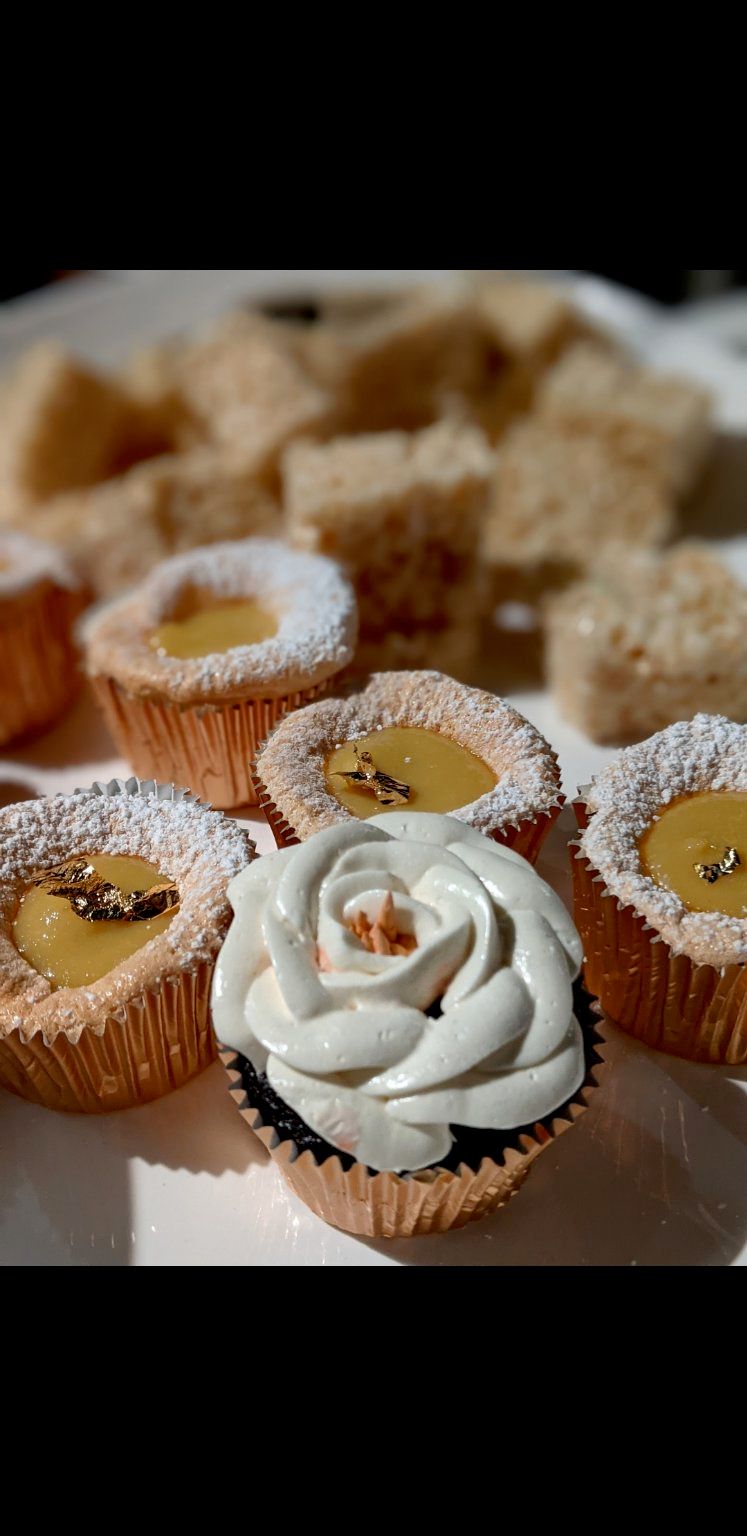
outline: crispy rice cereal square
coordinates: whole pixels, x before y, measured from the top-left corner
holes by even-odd
[[[184,349],[175,362],[175,382],[198,430],[206,440],[240,450],[246,458],[264,457],[270,470],[277,464],[281,452],[295,437],[323,435],[329,430],[332,416],[332,397],[306,375],[281,328],[255,315],[237,313],[218,326],[209,336]]]
[[[532,418],[514,425],[498,449],[494,490],[485,523],[485,555],[495,602],[518,600],[534,602],[547,591],[583,574],[604,544],[625,543],[639,547],[660,547],[668,541],[677,526],[673,500],[647,465],[624,457],[613,443],[592,433],[572,433],[553,421]]]
[[[423,628],[445,628],[463,622],[474,599],[481,566],[479,550],[482,521],[495,461],[483,435],[474,429],[443,423],[416,434],[393,433],[338,439],[321,447],[300,443],[289,448],[285,461],[285,498],[290,540],[299,547],[326,554],[340,561],[350,574],[358,591],[362,640],[376,642],[393,630],[406,635]]]
[[[564,715],[596,742],[615,743],[639,740],[700,712],[747,721],[747,592],[706,547],[684,543],[665,555],[631,554],[623,548],[609,551],[589,579],[548,602],[546,615],[547,659],[550,686]]]
[[[545,378],[538,393],[538,409],[543,415],[573,428],[596,431],[617,444],[627,456],[635,455],[650,465],[679,496],[685,497],[695,486],[706,463],[713,444],[712,399],[706,390],[684,379],[657,374],[591,342],[582,342],[568,351]]]
[[[255,467],[230,450],[202,447],[187,453],[153,460],[104,485],[58,497],[37,511],[33,519],[33,533],[64,547],[93,592],[107,598],[146,576],[162,559],[205,545],[265,533],[278,534],[281,511]]]
[[[42,345],[28,352],[4,384],[0,428],[0,492],[4,503],[19,506],[39,502],[67,490],[96,483],[115,473],[120,461],[130,453],[133,437],[139,437],[144,429],[141,415],[124,389],[54,345]]]

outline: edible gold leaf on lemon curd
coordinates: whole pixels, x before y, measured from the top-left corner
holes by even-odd
[[[181,902],[177,886],[170,881],[155,885],[148,889],[126,893],[117,886],[102,878],[85,857],[79,857],[54,867],[35,877],[32,884],[53,896],[66,899],[77,916],[89,922],[112,921],[137,922],[148,921],[176,909]]]
[[[460,743],[443,734],[417,727],[398,726],[384,728],[334,749],[325,763],[325,776],[330,793],[352,814],[364,819],[383,811],[406,805],[412,810],[444,814],[471,804],[495,789],[498,777],[488,765]]]
[[[36,875],[21,897],[13,929],[14,942],[21,956],[56,988],[87,986],[103,977],[166,931],[180,906],[180,893],[173,881],[141,858],[92,854],[76,856]]]
[[[708,791],[678,798],[663,809],[639,842],[642,872],[678,896],[689,911],[718,913],[741,919],[747,918],[747,794],[740,791]]]
[[[405,805],[409,802],[411,790],[409,785],[386,774],[378,769],[370,752],[361,750],[356,743],[355,750],[356,770],[343,772],[338,770],[334,776],[344,779],[351,786],[371,791],[375,796],[377,801],[388,808]]]
[[[742,867],[742,860],[736,848],[726,849],[723,859],[719,862],[708,864],[696,864],[695,869],[698,876],[709,884],[716,884],[721,879],[733,874]]]

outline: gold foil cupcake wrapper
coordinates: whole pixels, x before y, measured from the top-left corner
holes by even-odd
[[[142,779],[134,775],[125,779],[119,778],[104,782],[96,781],[90,786],[76,789],[73,793],[77,796],[93,794],[101,798],[115,798],[123,796],[136,796],[149,799],[154,798],[161,802],[180,804],[186,802],[207,804],[207,802],[200,802],[192,791],[174,783],[162,783],[147,777]]]
[[[80,685],[77,657],[72,636],[74,620],[81,602],[75,593],[45,585],[13,599],[5,606],[0,625],[0,657],[9,659],[0,667],[0,746],[50,727],[64,714]]]
[[[76,1044],[61,1035],[49,1046],[39,1034],[26,1044],[17,1032],[0,1041],[0,1084],[27,1101],[55,1111],[96,1115],[138,1107],[172,1093],[211,1065],[217,1055],[211,1023],[210,998],[214,962],[182,973],[178,979],[168,980],[156,991],[147,991],[106,1020],[100,1033],[87,1027]]]
[[[588,802],[586,796],[586,787],[582,786],[577,797],[572,803],[574,813],[580,831],[584,831],[588,825],[589,820],[588,809]]]
[[[252,781],[255,803],[263,813],[271,829],[278,850],[299,845],[300,841],[294,829],[280,812],[268,792],[263,782],[256,771],[256,765],[252,767]]]
[[[158,988],[147,989],[110,1013],[98,1027],[84,1026],[76,1042],[61,1033],[49,1045],[40,1033],[25,1041],[19,1029],[0,1041],[0,1084],[23,1099],[50,1109],[69,1113],[104,1114],[143,1105],[165,1096],[183,1086],[217,1060],[217,1049],[211,1023],[210,999],[215,960],[201,962],[163,981]],[[76,790],[75,795],[92,794],[108,798],[136,796],[177,804],[196,801],[192,793],[177,786],[131,777]]]
[[[111,678],[92,678],[92,688],[116,743],[138,775],[188,785],[199,798],[224,811],[258,804],[251,770],[261,743],[287,714],[324,696],[336,681],[334,677],[313,688],[276,699],[247,701],[223,706],[178,707],[163,701],[140,698],[125,693]]]
[[[243,1085],[235,1051],[220,1049],[219,1054],[229,1080],[231,1096],[246,1123],[260,1139],[295,1195],[316,1215],[332,1226],[360,1237],[398,1239],[440,1234],[461,1229],[505,1207],[519,1192],[538,1157],[551,1146],[584,1115],[598,1086],[604,1063],[602,1027],[595,1025],[592,1038],[593,1050],[590,1068],[578,1094],[554,1117],[519,1138],[519,1148],[507,1148],[500,1163],[487,1157],[476,1172],[464,1165],[456,1173],[441,1168],[406,1176],[387,1173],[373,1174],[359,1162],[346,1172],[339,1156],[329,1157],[321,1166],[311,1151],[301,1153],[293,1140],[282,1140],[272,1126],[263,1122],[261,1112],[251,1104]]]
[[[517,825],[513,825],[490,834],[493,840],[523,856],[531,865],[536,865],[546,841],[557,822],[566,801],[561,794],[556,805],[548,812],[535,819],[525,821]]]
[[[678,955],[633,907],[623,903],[608,890],[604,880],[576,842],[571,845],[575,921],[584,943],[586,983],[613,1024],[656,1051],[700,1063],[737,1066],[747,1064],[747,966],[737,965],[722,969],[693,963],[686,955]],[[580,825],[586,826],[585,801],[579,801]]]

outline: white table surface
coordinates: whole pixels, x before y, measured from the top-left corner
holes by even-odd
[[[540,1160],[521,1195],[508,1210],[464,1233],[392,1245],[355,1239],[327,1228],[289,1193],[265,1152],[235,1112],[220,1066],[161,1104],[102,1119],[56,1116],[0,1092],[0,1265],[322,1266],[417,1265],[568,1266],[747,1265],[747,1072],[697,1067],[649,1052],[610,1029],[606,1083],[586,1118]],[[0,317],[0,362],[11,358],[29,342],[51,333],[101,361],[119,360],[130,346],[208,317],[246,293],[301,292],[340,282],[350,287],[433,276],[432,269],[210,270],[136,273],[136,282],[99,279],[74,285],[76,291],[10,306]],[[743,446],[747,441],[747,368],[680,324],[666,320],[647,304],[606,285],[584,279],[577,288],[582,303],[613,327],[625,331],[648,357],[710,380],[717,393],[722,436],[720,482],[695,531],[714,536],[732,566],[747,578],[747,521]],[[67,722],[17,756],[0,755],[0,805],[27,795],[70,789],[126,771],[85,694]],[[559,720],[548,696],[513,685],[505,690],[558,748],[569,794],[610,757]],[[541,873],[568,891],[566,838],[573,820],[567,812],[542,858]],[[248,813],[261,852],[273,843],[258,813]]]

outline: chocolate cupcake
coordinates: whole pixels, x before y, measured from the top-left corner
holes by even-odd
[[[342,1229],[368,1236],[403,1237],[458,1228],[503,1206],[518,1192],[538,1154],[583,1113],[599,1061],[596,1023],[582,994],[573,992],[581,961],[581,942],[561,901],[521,857],[446,817],[405,813],[332,828],[297,848],[264,858],[234,881],[229,891],[236,918],[217,965],[213,994],[214,1021],[238,1107],[269,1149],[292,1188],[318,1215]]]

